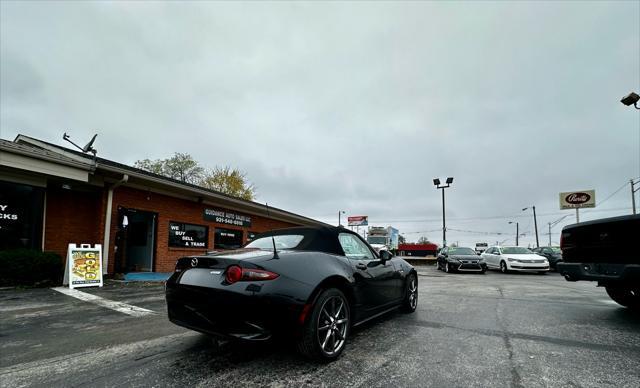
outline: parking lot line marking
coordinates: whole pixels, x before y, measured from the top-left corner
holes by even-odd
[[[64,287],[56,287],[52,289],[63,294],[104,307],[129,315],[137,317],[145,316],[156,313],[154,311],[146,309],[125,303],[110,300],[84,292]]]

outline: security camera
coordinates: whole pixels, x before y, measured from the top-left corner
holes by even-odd
[[[640,95],[637,94],[633,92],[630,93],[630,94],[622,98],[621,101],[624,105],[628,106],[637,104],[640,99]]]

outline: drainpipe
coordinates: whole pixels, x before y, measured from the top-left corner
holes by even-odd
[[[110,238],[111,220],[113,200],[113,195],[114,189],[123,184],[127,182],[129,177],[127,174],[123,174],[122,179],[118,181],[109,187],[108,193],[106,214],[105,221],[104,237],[103,248],[103,268],[102,270],[103,274],[107,274],[108,270],[109,258]]]

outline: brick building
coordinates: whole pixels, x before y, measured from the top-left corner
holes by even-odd
[[[237,248],[253,238],[256,234],[272,229],[301,225],[324,225],[318,221],[280,209],[270,208],[268,213],[265,205],[240,199],[137,169],[109,160],[98,158],[19,134],[13,142],[0,139],[0,249],[29,248],[55,252],[64,257],[69,243],[103,244],[103,269],[105,273],[148,272],[171,272],[178,257],[210,251]]]

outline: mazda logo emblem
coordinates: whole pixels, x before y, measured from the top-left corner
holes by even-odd
[[[193,267],[197,267],[198,263],[198,259],[196,258],[192,258],[191,261],[191,266]]]

